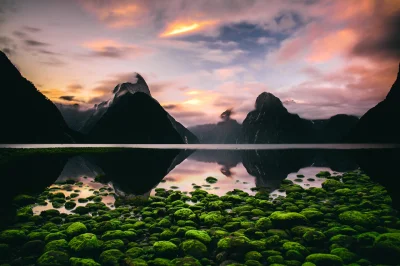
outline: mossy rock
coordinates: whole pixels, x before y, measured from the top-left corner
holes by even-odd
[[[83,258],[71,257],[69,261],[71,266],[101,266],[101,265],[92,259],[88,258]]]
[[[99,260],[102,266],[103,265],[117,266],[121,265],[121,261],[124,256],[124,255],[120,250],[116,249],[111,249],[109,250],[103,251],[100,255]]]
[[[101,238],[103,240],[122,239],[134,240],[136,238],[137,234],[133,231],[111,230],[113,231],[108,231],[103,234]]]
[[[172,264],[172,262],[168,259],[161,258],[157,258],[149,262],[151,265],[156,266],[174,266],[174,264]]]
[[[121,239],[112,239],[114,240],[109,240],[104,242],[102,246],[103,251],[104,250],[113,249],[117,249],[121,250],[124,249],[125,244],[124,243]]]
[[[95,235],[91,233],[86,233],[78,236],[76,236],[70,241],[68,245],[71,250],[78,253],[90,254],[94,253],[100,249],[101,245],[100,241],[97,239],[96,235]]]
[[[200,241],[205,244],[209,244],[211,242],[211,238],[206,231],[198,230],[189,230],[185,233],[185,237],[188,239],[196,239]]]
[[[49,242],[54,240],[65,239],[66,239],[67,236],[64,234],[60,232],[55,232],[57,233],[51,233],[47,234],[45,238],[45,242]]]
[[[137,247],[133,247],[129,249],[128,249],[125,254],[129,257],[133,259],[138,258],[145,254],[145,252],[143,248]]]
[[[73,237],[87,232],[88,231],[86,225],[80,222],[74,222],[76,223],[72,223],[66,230],[66,232],[69,237]]]
[[[339,221],[343,223],[351,226],[358,225],[363,226],[368,228],[372,228],[378,224],[378,221],[376,217],[372,214],[368,213],[364,213],[357,211],[345,211],[339,215]]]
[[[178,220],[191,220],[196,218],[196,215],[191,209],[187,208],[184,208],[177,210],[174,214],[175,219]]]
[[[335,191],[339,189],[343,188],[344,184],[342,182],[332,179],[328,179],[322,183],[322,188],[328,191]]]
[[[15,229],[8,229],[10,230],[5,230],[0,233],[0,242],[7,243],[19,243],[24,241],[27,237],[24,231]]]
[[[47,243],[45,247],[45,251],[58,251],[67,252],[68,250],[68,242],[64,239],[60,239],[58,240],[54,240]]]
[[[349,264],[350,263],[355,262],[358,260],[358,256],[355,253],[351,252],[346,248],[336,248],[332,250],[331,249],[331,254],[335,255],[341,258],[345,264]]]
[[[250,241],[247,237],[243,236],[228,236],[218,241],[217,245],[218,249],[223,251],[240,252],[244,252],[248,250],[250,246]]]
[[[213,184],[217,183],[218,179],[215,178],[210,176],[211,177],[207,177],[206,180],[207,183]]]
[[[286,229],[289,229],[296,226],[300,225],[304,225],[308,223],[308,222],[307,218],[303,215],[298,213],[293,212],[289,212],[277,211],[272,213],[269,217],[273,223],[274,227]]]
[[[173,265],[180,266],[199,266],[203,265],[196,259],[188,256],[188,257],[181,258],[177,258],[171,261]]]
[[[384,263],[393,264],[397,264],[400,260],[400,233],[385,233],[380,235],[376,238],[376,239],[374,243],[373,248],[375,256],[379,256],[379,261]]]
[[[312,244],[318,244],[323,243],[326,239],[326,238],[325,234],[320,231],[313,230],[305,232],[303,236],[302,237],[307,243]]]
[[[260,253],[256,251],[250,251],[245,254],[244,260],[247,261],[251,260],[255,261],[259,261],[263,258],[262,257],[261,253]]]
[[[328,171],[321,171],[315,175],[318,177],[325,177],[326,178],[331,176],[331,173]]]
[[[273,226],[271,219],[266,217],[261,217],[263,218],[258,219],[256,223],[255,222],[255,227],[260,230],[262,231],[266,231],[272,228]]]
[[[44,241],[40,240],[31,240],[33,241],[29,241],[24,244],[21,249],[21,254],[23,254],[25,256],[35,255],[39,255],[42,254],[45,245]],[[1,255],[0,258],[1,260]]]
[[[213,211],[201,215],[200,218],[206,225],[211,225],[216,224],[221,225],[225,223],[225,218],[221,213],[220,211]]]
[[[70,210],[76,207],[76,203],[72,201],[69,201],[64,204],[64,205],[67,210]]]
[[[49,251],[41,255],[37,261],[37,265],[40,266],[64,266],[69,264],[69,257],[67,253],[59,251]]]
[[[185,241],[179,246],[185,255],[191,256],[198,259],[204,257],[206,257],[208,252],[207,247],[201,242],[195,239],[190,239]]]
[[[310,253],[308,249],[299,243],[295,242],[292,242],[288,241],[283,244],[283,249],[286,251],[290,250],[294,250],[298,252],[304,256],[306,256]]]
[[[310,262],[315,264],[317,266],[342,266],[343,264],[343,262],[341,258],[335,255],[330,254],[316,253],[317,254],[312,254],[308,256],[307,255],[306,262]]]
[[[177,256],[178,252],[178,247],[173,243],[169,241],[158,241],[153,244],[154,252],[155,250],[155,255],[162,258],[173,258]]]

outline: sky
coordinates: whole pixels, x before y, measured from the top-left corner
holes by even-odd
[[[114,87],[119,83],[133,80],[135,72],[140,73],[149,85],[152,96],[162,104],[166,110],[185,126],[218,122],[220,113],[232,107],[234,118],[241,122],[254,107],[256,97],[265,90],[280,98],[288,110],[308,119],[323,119],[341,113],[361,116],[369,109],[385,98],[397,75],[400,58],[400,0],[204,0],[200,1],[184,0],[67,0],[0,0],[0,49],[5,52],[26,78],[33,82],[42,93],[55,102],[66,104],[78,104],[82,110],[90,108],[95,104],[110,98]]]

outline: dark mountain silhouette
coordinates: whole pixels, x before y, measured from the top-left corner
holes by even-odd
[[[315,141],[318,143],[336,143],[347,142],[351,134],[355,128],[359,120],[359,118],[355,116],[343,114],[339,114],[325,120],[313,120],[316,138]]]
[[[399,67],[399,72],[396,80],[392,86],[386,98],[368,111],[367,113],[362,116],[355,129],[350,139],[355,142],[365,142],[396,143],[400,143],[400,126],[399,122],[400,116],[400,64]]]
[[[63,117],[57,107],[39,91],[35,87],[31,82],[24,78],[4,53],[0,51],[0,64],[2,71],[0,78],[0,83],[2,87],[2,103],[0,106],[0,120],[2,124],[0,134],[0,143],[73,143],[76,133],[69,129]]]
[[[240,124],[235,120],[230,118],[233,110],[229,109],[225,111],[220,115],[222,121],[215,124],[207,124],[194,126],[188,129],[195,134],[201,143],[206,144],[234,144],[239,143],[240,136],[242,128],[241,124]]]
[[[189,143],[198,143],[197,138],[188,130],[167,113],[157,101],[151,96],[150,91],[143,77],[138,74],[136,83],[125,83],[117,85],[113,91],[113,97],[108,101],[96,105],[93,113],[86,122],[82,129],[83,132],[88,134],[87,142],[95,143],[143,143],[166,144],[174,143],[178,144]]]
[[[242,139],[243,143],[250,143],[254,144],[261,143],[306,143],[313,142],[315,139],[312,121],[310,121],[299,117],[298,115],[289,113],[280,100],[272,94],[267,92],[264,92],[257,97],[255,105],[255,110],[249,113],[243,122],[242,129]]]

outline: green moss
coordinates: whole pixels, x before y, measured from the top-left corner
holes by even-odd
[[[49,251],[40,256],[40,257],[37,262],[37,265],[40,266],[64,266],[69,264],[69,258],[67,254],[63,252],[59,251]]]
[[[335,191],[341,188],[343,188],[344,184],[342,182],[332,179],[328,179],[322,183],[322,188],[328,191]]]
[[[185,233],[185,237],[189,239],[196,239],[206,244],[210,243],[211,242],[211,238],[206,231],[196,230],[189,230]]]
[[[103,240],[122,239],[134,240],[136,237],[137,236],[135,232],[133,231],[111,230],[113,231],[108,231],[102,235],[101,239]]]
[[[215,178],[210,176],[211,177],[207,177],[206,180],[207,183],[213,184],[217,183],[218,179]]]
[[[42,254],[45,244],[43,241],[39,240],[32,240],[34,241],[29,241],[24,244],[21,249],[21,253],[25,256],[36,256]],[[1,255],[0,258],[1,260]]]
[[[213,211],[201,215],[200,218],[205,224],[210,225],[216,224],[221,225],[225,223],[225,218],[221,213],[220,211]]]
[[[45,249],[46,253],[48,251],[60,251],[64,252],[68,251],[68,242],[64,239],[58,239],[60,240],[56,240],[50,241],[50,242],[46,244]]]
[[[92,259],[88,258],[83,258],[71,257],[69,261],[71,266],[99,266],[101,265]]]
[[[188,208],[184,208],[177,210],[174,214],[175,220],[188,220],[195,219],[196,217],[196,216],[192,210]]]
[[[263,218],[258,219],[255,225],[256,228],[260,230],[265,231],[271,229],[273,227],[272,222],[269,218],[265,217],[261,217]]]
[[[99,258],[101,265],[108,265],[117,266],[121,265],[121,261],[124,256],[124,255],[120,250],[116,249],[110,249],[112,250],[107,250],[102,252]]]
[[[343,265],[343,262],[341,258],[335,255],[329,254],[316,253],[318,254],[313,254],[308,256],[306,259],[307,262],[309,262],[313,263],[317,266],[339,266]]]
[[[76,207],[76,203],[72,201],[69,201],[64,204],[64,205],[67,210],[70,210]]]
[[[153,265],[156,266],[173,266],[172,262],[170,260],[161,258],[157,258],[151,261],[152,266]]]
[[[0,234],[0,242],[9,243],[18,243],[23,241],[26,239],[26,235],[24,231],[20,230],[10,229],[8,230],[2,231]]]
[[[133,259],[136,258],[138,258],[146,253],[145,252],[143,249],[144,248],[137,247],[133,247],[129,249],[126,252],[126,256],[127,256]]]
[[[335,255],[341,258],[345,264],[349,264],[350,263],[355,262],[358,260],[358,256],[355,253],[351,252],[346,248],[336,248],[331,251],[331,254]]]
[[[97,239],[96,235],[95,235],[91,233],[87,233],[76,236],[68,243],[70,249],[75,252],[80,253],[90,254],[100,249],[101,245],[100,241]]]
[[[123,241],[119,239],[115,239],[113,240],[109,240],[104,242],[102,246],[103,251],[104,250],[113,249],[117,249],[122,250],[124,248],[124,244],[125,245]]]
[[[348,211],[344,212],[339,215],[339,219],[342,223],[347,224],[352,226],[357,225],[358,225],[370,228],[376,226],[378,222],[377,218],[372,214],[359,212],[360,211]]]
[[[299,243],[295,242],[292,242],[288,241],[290,242],[285,242],[283,245],[283,249],[286,251],[290,250],[294,250],[300,253],[304,256],[307,256],[309,254],[309,250],[305,247]]]
[[[185,257],[183,258],[177,258],[171,261],[173,265],[180,266],[202,266],[202,264],[196,259],[192,257]]]
[[[312,230],[304,233],[303,238],[307,243],[314,244],[318,244],[324,242],[326,238],[325,234],[319,231],[316,231]]]
[[[70,237],[76,236],[87,232],[88,231],[86,226],[83,223],[79,222],[74,222],[76,223],[72,223],[66,230],[67,235]]]
[[[64,239],[67,237],[66,235],[60,232],[55,232],[57,233],[50,233],[45,237],[45,241],[48,242],[55,240]]]
[[[287,229],[291,228],[295,226],[307,224],[308,222],[307,218],[303,215],[298,213],[292,212],[287,212],[277,211],[272,213],[269,217],[275,227],[280,228]]]
[[[245,254],[245,261],[253,260],[255,261],[259,261],[262,259],[262,255],[259,252],[255,251],[250,251]]]
[[[177,256],[178,252],[178,248],[174,243],[167,241],[158,241],[153,244],[153,246],[156,256],[158,256],[164,258],[173,258]]]
[[[400,260],[400,233],[386,233],[378,236],[375,241],[373,247],[376,255],[379,256],[382,262],[391,264],[393,263],[397,264]]]
[[[184,254],[187,255],[194,257],[199,259],[200,258],[207,256],[207,247],[201,242],[197,240],[193,239],[190,239],[185,241],[179,246]]]
[[[315,175],[318,177],[330,177],[331,175],[329,171],[322,171],[318,173]]]

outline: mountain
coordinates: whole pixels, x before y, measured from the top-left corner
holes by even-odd
[[[194,133],[202,144],[234,144],[239,143],[242,126],[235,120],[230,118],[232,110],[227,110],[221,114],[222,121],[221,121],[216,124],[207,124],[194,126],[189,128],[190,131]]]
[[[254,110],[249,113],[243,122],[242,129],[242,142],[254,144],[261,143],[309,143],[315,141],[315,135],[312,122],[308,120],[300,118],[298,115],[289,113],[280,100],[272,94],[267,92],[264,92],[257,97]]]
[[[350,139],[355,142],[396,143],[400,143],[400,126],[399,122],[400,116],[400,63],[399,65],[399,71],[396,80],[392,86],[386,98],[368,111],[361,117]]]
[[[2,129],[0,132],[0,143],[74,143],[75,132],[69,129],[60,112],[54,104],[39,91],[35,87],[31,82],[24,78],[4,53],[0,51],[0,64],[2,71],[0,78],[0,83],[2,87],[2,103],[0,106],[0,120],[2,124]]]
[[[113,91],[113,97],[109,100],[96,105],[93,113],[86,122],[81,131],[87,133],[88,137],[87,141],[93,143],[128,143],[171,144],[198,143],[197,139],[193,134],[166,112],[160,104],[152,97],[149,89],[143,77],[136,73],[136,82],[132,83],[123,83],[116,86]]]
[[[347,142],[352,133],[356,126],[359,120],[359,118],[355,116],[343,114],[339,114],[325,120],[316,120],[312,121],[315,132],[316,139],[315,140],[316,143],[336,143]]]
[[[82,108],[79,104],[75,104],[71,105],[67,104],[55,103],[56,106],[60,111],[65,121],[69,127],[73,130],[77,131],[81,131],[82,127],[86,124],[85,123],[92,114],[93,114],[94,110],[93,108],[87,109]]]

